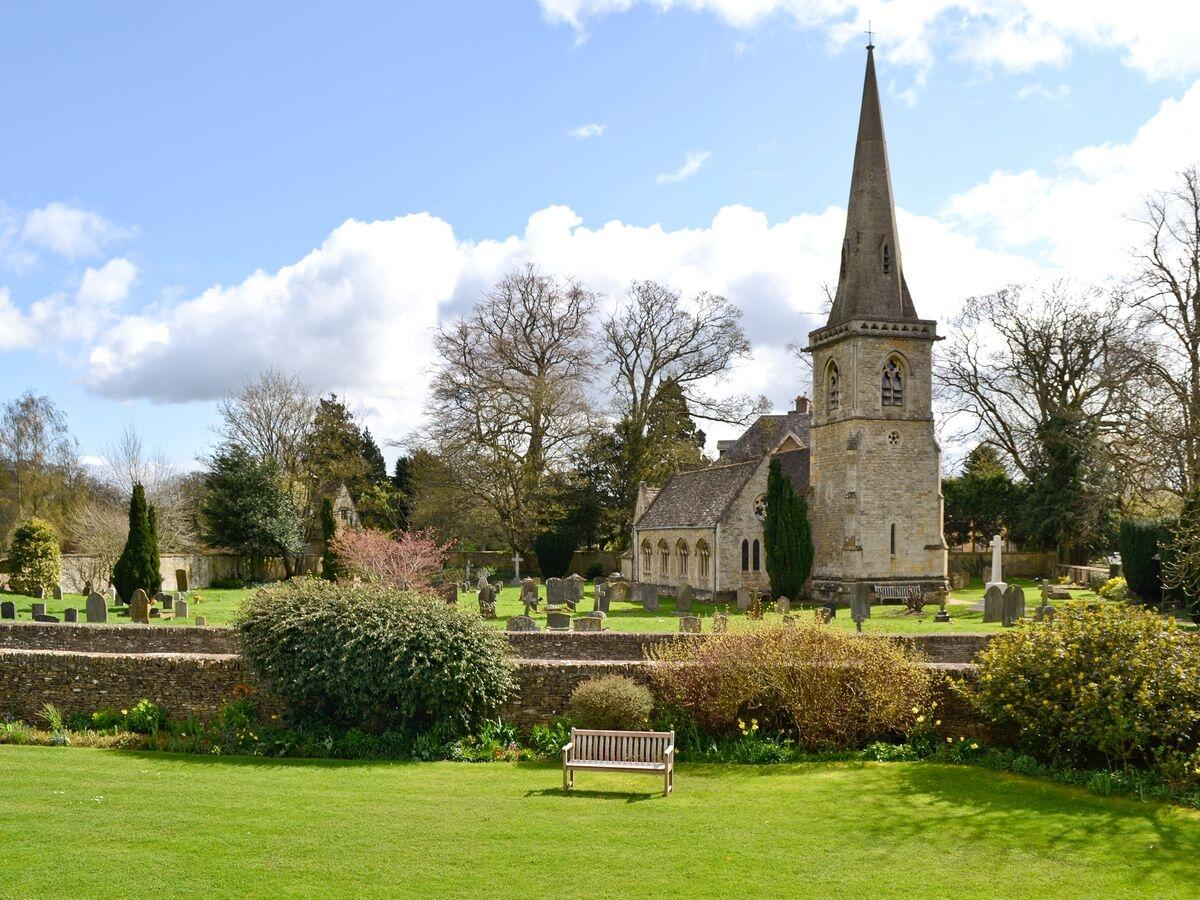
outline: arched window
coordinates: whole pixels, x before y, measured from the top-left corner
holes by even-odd
[[[711,554],[708,544],[703,540],[698,541],[696,551],[698,559],[698,574],[701,579],[709,577],[710,558]]]
[[[690,575],[689,562],[689,549],[686,543],[681,539],[676,546],[676,556],[678,568],[677,573],[681,579],[685,579]]]
[[[836,363],[831,363],[828,368],[827,375],[827,407],[829,411],[838,409],[840,404],[840,373]]]
[[[896,556],[896,526],[894,522],[890,528],[890,552],[892,556]]]
[[[651,574],[652,564],[652,548],[649,540],[643,540],[641,547],[642,561],[642,577],[645,578]]]
[[[897,360],[893,357],[888,360],[884,367],[882,378],[882,406],[903,406],[902,370]]]
[[[744,539],[742,543],[741,554],[741,565],[742,571],[750,571],[750,548],[748,540]]]
[[[756,539],[753,543],[753,571],[760,571],[760,542]]]
[[[668,545],[665,540],[660,540],[658,545],[661,565],[660,574],[667,577],[670,573],[670,550]]]
[[[890,245],[885,241],[882,247],[882,263],[883,271],[885,275],[890,273],[891,263]]]

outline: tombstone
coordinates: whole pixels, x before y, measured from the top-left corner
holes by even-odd
[[[479,587],[478,598],[479,609],[481,617],[487,619],[492,619],[496,618],[496,606],[495,591],[491,585],[485,582]]]
[[[607,615],[604,611],[598,610],[594,610],[584,614],[588,617],[595,618],[602,620],[606,619]]]
[[[92,592],[87,597],[85,608],[85,613],[86,621],[90,623],[106,623],[108,619],[108,607],[106,599],[98,593]]]
[[[149,624],[150,612],[150,606],[149,599],[143,589],[137,588],[133,593],[130,603],[130,613],[132,622],[144,624]]]
[[[488,583],[486,569],[480,572],[477,580],[476,589],[481,590],[485,587],[490,587],[489,581]]]
[[[40,585],[35,585],[32,591],[32,597],[39,599],[43,599],[46,593],[44,586],[39,584]]]
[[[149,608],[149,616],[151,619],[160,618],[162,617],[162,613],[160,609],[157,605],[151,604]]]
[[[172,594],[165,592],[160,592],[155,595],[154,600],[155,602],[161,604],[163,610],[172,609],[174,598]]]
[[[4,601],[0,603],[0,619],[9,620],[16,620],[16,607],[14,601]]]
[[[819,624],[828,624],[833,617],[832,611],[827,605],[813,609],[814,621]]]
[[[641,601],[646,611],[655,612],[660,609],[659,602],[659,590],[657,585],[649,584],[640,584],[641,594]]]
[[[990,587],[994,584],[999,584],[1002,591],[1004,586],[1002,575],[1002,546],[1003,542],[1000,535],[995,535],[991,543],[992,551],[992,556],[991,577],[986,586]]]
[[[610,607],[610,598],[607,580],[603,578],[596,578],[593,582],[594,588],[595,610],[607,613]]]
[[[997,584],[990,584],[985,591],[984,598],[983,623],[1002,622],[1002,612],[1004,592],[1004,587]]]
[[[62,600],[63,596],[63,592],[61,586],[56,584],[51,587],[51,595],[54,600]]]
[[[836,618],[837,612],[837,604],[835,603],[832,602],[824,604],[823,609],[828,612],[828,619],[832,619]]]
[[[176,590],[180,593],[187,593],[189,589],[188,582],[188,575],[186,569],[175,569]]]
[[[726,632],[728,628],[728,616],[723,613],[718,613],[713,615],[712,626],[713,634],[722,634]]]
[[[85,597],[89,595],[94,591],[93,582],[89,580],[85,582],[83,588],[82,593]]]
[[[864,620],[871,618],[871,598],[872,594],[870,586],[863,582],[856,582],[852,585],[850,594],[851,616],[854,620]]]
[[[608,580],[607,599],[609,604],[616,602],[629,603],[631,600],[632,584],[621,577],[613,577]]]
[[[51,623],[58,623],[59,621],[58,617],[41,613],[34,613],[33,618],[36,622]]]
[[[534,579],[528,577],[520,581],[520,599],[524,607],[524,615],[528,616],[531,611],[537,611],[538,605],[540,600],[537,583]]]
[[[33,603],[31,606],[31,612],[35,620],[37,616],[46,614],[46,607],[45,603]]]
[[[585,591],[584,592],[585,579],[576,572],[564,580],[568,583],[569,601],[577,604],[583,600]]]
[[[553,630],[570,630],[572,619],[570,615],[566,613],[555,611],[549,611],[547,614],[547,628]]]
[[[532,618],[526,615],[512,616],[506,621],[506,630],[516,632],[533,632],[540,631],[540,628]]]
[[[696,634],[701,633],[701,619],[697,616],[686,615],[681,617],[679,621],[680,629],[680,633]]]
[[[108,602],[110,606],[115,605],[118,599],[118,595],[116,590],[115,585],[110,584],[107,590]]]
[[[522,581],[520,571],[520,565],[524,560],[518,552],[514,552],[512,559],[514,566],[514,577],[511,583],[514,586],[521,584]]]
[[[449,583],[442,586],[441,591],[441,600],[448,606],[457,606],[459,594],[459,585],[456,583]]]
[[[695,597],[695,592],[693,587],[685,581],[677,586],[675,592],[675,612],[679,615],[691,615],[693,602]]]
[[[597,618],[589,615],[585,615],[574,619],[572,623],[573,630],[577,632],[601,632],[603,627],[603,619]]]
[[[173,612],[176,619],[187,619],[189,616],[189,601],[182,599],[176,601]]]
[[[78,612],[77,608],[71,607],[64,608],[63,617],[63,621],[69,623],[78,623]]]
[[[206,626],[206,618],[202,616],[196,616],[195,619],[195,626],[202,627]]]
[[[742,586],[737,589],[736,600],[737,606],[739,610],[745,611],[749,609],[751,602],[751,591],[749,587]]]
[[[971,578],[970,573],[962,569],[952,569],[949,574],[950,586],[952,590],[962,590],[969,587]]]
[[[1026,613],[1026,603],[1023,589],[1019,585],[1011,584],[1004,590],[1002,600],[1002,625],[1008,627],[1015,625],[1018,619],[1023,618]]]
[[[776,602],[776,609],[777,613],[783,616],[787,616],[790,612],[790,599],[786,597],[780,597]]]

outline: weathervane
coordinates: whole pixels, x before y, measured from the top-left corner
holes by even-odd
[[[868,24],[868,28],[865,32],[868,37],[868,44],[866,49],[870,50],[874,50],[873,37],[874,33],[871,27],[871,22],[869,19]]]

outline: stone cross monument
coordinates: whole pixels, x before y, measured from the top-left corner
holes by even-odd
[[[991,543],[992,551],[992,558],[991,577],[984,588],[994,585],[998,585],[1002,591],[1006,586],[1002,577],[1002,546],[1003,542],[1000,535],[995,535]]]
[[[515,551],[512,560],[514,567],[514,576],[512,584],[519,585],[521,580],[520,569],[520,565],[524,558],[519,553],[519,551]]]

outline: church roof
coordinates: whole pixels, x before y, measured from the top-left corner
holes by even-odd
[[[807,493],[809,485],[810,467],[810,452],[807,448],[783,452],[775,454],[775,459],[779,460],[783,472],[790,480],[797,495],[804,497]]]
[[[868,46],[866,70],[837,291],[826,327],[857,319],[918,320],[903,272],[895,216],[891,178],[873,55],[873,46]]]
[[[637,523],[638,528],[707,527],[714,526],[754,473],[760,460],[754,459],[731,464],[720,464],[707,468],[678,473],[669,479]]]
[[[807,447],[810,443],[811,412],[790,411],[783,414],[770,414],[759,417],[742,436],[721,452],[720,462],[730,462],[744,460],[759,459],[765,454],[774,450],[789,432]]]

